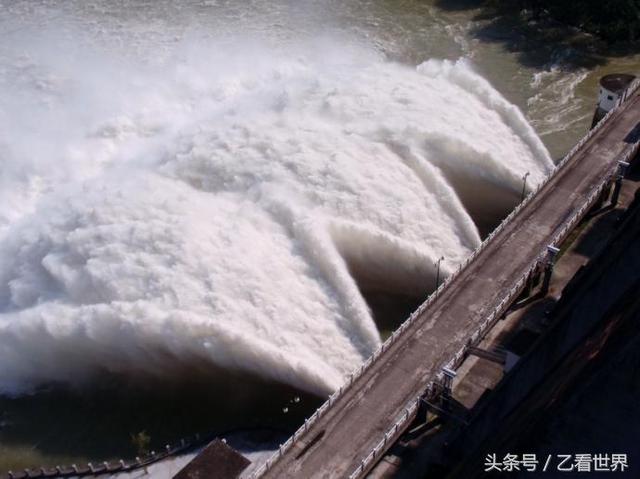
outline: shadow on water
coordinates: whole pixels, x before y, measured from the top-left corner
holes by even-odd
[[[555,20],[547,14],[523,9],[515,2],[491,2],[480,0],[438,0],[435,5],[444,11],[456,12],[470,10],[476,11],[473,19],[480,24],[471,32],[474,37],[483,42],[500,44],[508,51],[516,54],[518,60],[523,66],[538,69],[548,66],[552,62],[562,61],[562,67],[569,71],[584,68],[592,68],[607,64],[610,57],[621,57],[640,53],[640,43],[621,43],[612,45],[578,29]]]
[[[19,470],[23,468],[128,458],[153,450],[162,450],[166,444],[176,444],[182,439],[196,434],[211,436],[238,429],[262,428],[291,432],[322,403],[322,399],[282,384],[266,381],[253,375],[219,370],[206,378],[185,376],[183,380],[171,382],[155,380],[134,380],[117,377],[102,378],[99,383],[78,391],[59,386],[53,386],[30,395],[13,398],[0,396],[0,471]]]
[[[378,251],[376,255],[362,256],[351,255],[341,251],[342,255],[362,297],[366,302],[382,340],[391,335],[426,299],[435,288],[435,272],[429,269],[413,268],[406,269],[397,267],[398,259],[391,254],[385,255],[385,251]]]
[[[437,0],[436,5],[441,9],[447,11],[462,11],[479,9],[485,6],[486,0]]]
[[[403,294],[380,291],[366,291],[361,292],[371,311],[375,322],[383,340],[387,338],[396,329],[416,310],[425,299]]]

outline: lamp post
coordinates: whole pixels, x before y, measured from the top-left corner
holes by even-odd
[[[521,197],[521,202],[525,200],[526,184],[527,178],[530,174],[530,172],[526,172],[524,176],[523,177],[523,185]]]
[[[440,268],[440,265],[443,260],[444,260],[444,256],[442,256],[437,260],[436,267],[436,285],[435,289],[437,293],[437,291],[439,286]]]

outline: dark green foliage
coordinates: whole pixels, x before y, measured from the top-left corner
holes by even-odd
[[[141,431],[136,434],[131,434],[130,436],[132,445],[133,445],[138,455],[142,456],[149,453],[150,451],[151,438],[145,431]]]
[[[585,31],[593,33],[610,42],[635,42],[640,40],[640,0],[585,0],[581,1],[571,0],[519,0],[515,2],[511,0],[498,1],[494,0],[492,3],[520,4],[520,8],[525,8],[532,11],[535,16],[550,16],[560,21],[580,28]]]

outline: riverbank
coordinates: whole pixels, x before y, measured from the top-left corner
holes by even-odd
[[[611,45],[638,45],[640,29],[640,0],[617,0],[606,2],[588,0],[580,2],[579,8],[576,8],[576,4],[567,0],[524,0],[512,1],[490,0],[490,4],[498,8],[528,10],[535,19],[551,18],[594,35]]]
[[[471,31],[472,35],[483,42],[500,44],[507,50],[516,54],[523,65],[536,68],[545,66],[555,55],[556,49],[560,46],[570,53],[562,57],[565,67],[576,69],[581,68],[594,68],[605,65],[615,58],[622,58],[640,53],[640,41],[635,36],[629,37],[614,36],[606,33],[605,25],[596,22],[606,22],[608,17],[596,18],[595,7],[589,6],[586,12],[580,10],[582,14],[569,15],[567,2],[554,2],[548,5],[544,2],[519,0],[514,2],[507,2],[496,0],[464,0],[452,3],[440,0],[436,4],[445,11],[468,11],[478,23]],[[640,22],[640,18],[632,21],[622,13],[620,23],[629,23]],[[599,3],[600,7],[606,9],[610,5]],[[583,16],[588,14],[591,24]],[[598,25],[602,25],[602,30],[598,30]],[[570,13],[577,12],[574,7]]]
[[[323,400],[288,386],[267,381],[247,374],[226,371],[216,377],[180,382],[147,382],[121,378],[107,379],[81,390],[58,387],[44,388],[30,395],[15,397],[0,396],[0,472],[61,465],[97,463],[107,460],[130,460],[153,451],[165,451],[165,445],[179,444],[181,440],[198,435],[203,438],[226,434],[230,431],[261,429],[279,431],[286,436],[318,407]]]

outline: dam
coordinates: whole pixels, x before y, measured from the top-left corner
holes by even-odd
[[[384,351],[407,347],[406,335],[395,331],[444,279],[455,274],[486,237],[548,174],[590,126],[597,78],[613,71],[638,71],[636,58],[624,56],[593,67],[565,45],[547,41],[538,61],[479,35],[480,31],[505,39],[492,19],[478,17],[479,9],[451,10],[439,0],[394,3],[347,1],[326,9],[322,3],[258,0],[249,6],[227,1],[143,2],[138,0],[37,2],[5,1],[0,16],[0,178],[0,472],[54,475],[55,468],[70,476],[156,468],[179,457],[186,462],[210,438],[225,439],[253,462],[244,472],[246,478],[278,447],[307,419],[307,430],[332,407],[313,413],[329,395],[351,383],[363,390],[352,370]],[[387,453],[377,453],[364,463],[383,465],[409,435],[396,442],[394,433],[417,424],[455,373],[453,389],[486,340],[466,350],[462,369],[450,366],[440,381],[425,374],[418,410],[394,417],[384,442],[397,444]],[[305,445],[295,451],[316,454],[329,430],[296,433]],[[546,255],[524,290],[549,269]],[[233,441],[242,435],[263,438],[243,447]],[[357,466],[373,450],[358,451]],[[557,281],[562,253],[550,281]]]
[[[536,275],[544,274],[543,284],[552,273],[554,260],[562,242],[593,206],[607,199],[615,182],[612,202],[616,201],[620,180],[639,149],[640,98],[637,79],[624,93],[616,105],[574,148],[538,188],[522,202],[482,244],[459,270],[447,279],[430,297],[348,380],[268,461],[250,477],[257,478],[363,478],[404,431],[418,412],[422,401],[446,392],[457,367],[530,284]]]

